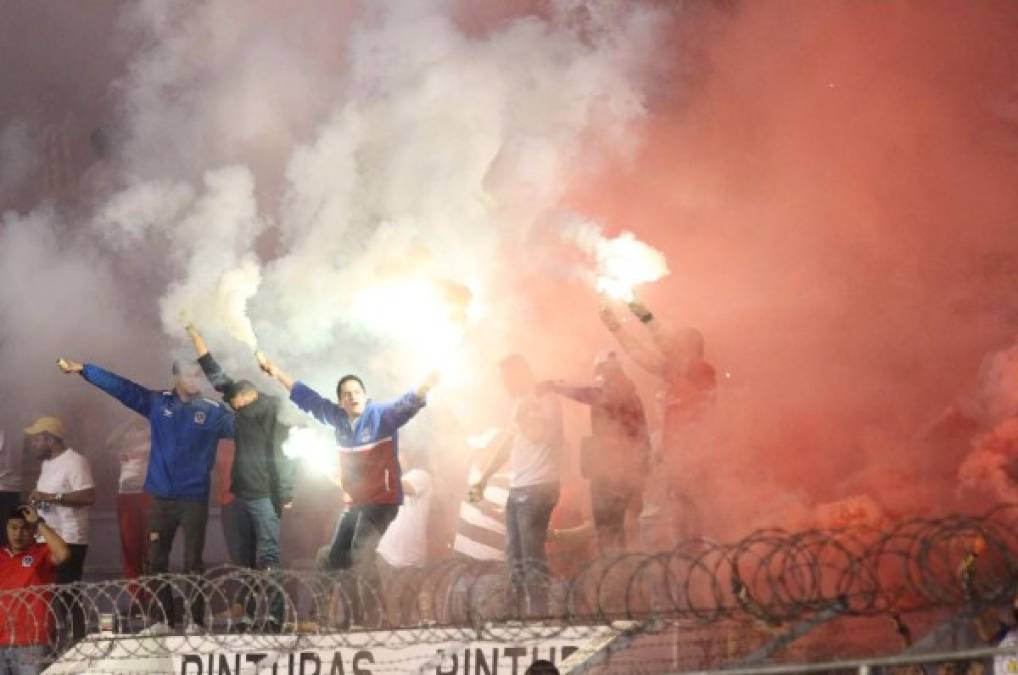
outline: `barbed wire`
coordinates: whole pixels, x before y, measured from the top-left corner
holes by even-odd
[[[1014,595],[1018,569],[1018,505],[1002,505],[983,515],[910,519],[881,528],[800,531],[761,530],[729,545],[702,539],[684,541],[670,550],[590,560],[569,578],[546,577],[551,597],[548,613],[532,617],[513,594],[503,565],[455,558],[420,568],[387,570],[380,589],[351,572],[279,570],[259,571],[234,567],[215,568],[202,575],[165,574],[151,577],[39,587],[0,592],[0,646],[48,645],[48,659],[70,647],[85,634],[137,635],[152,625],[195,614],[206,617],[203,626],[175,628],[185,641],[240,635],[245,649],[292,650],[295,636],[315,636],[315,645],[333,648],[374,646],[393,649],[421,643],[465,643],[488,636],[496,626],[500,640],[547,639],[558,631],[593,631],[595,627],[622,626],[650,635],[682,627],[685,631],[726,622],[751,622],[771,630],[817,617],[892,617],[940,608],[974,608],[1009,600]],[[122,657],[146,656],[152,641],[134,640],[117,648]]]

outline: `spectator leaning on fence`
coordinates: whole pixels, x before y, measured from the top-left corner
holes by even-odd
[[[58,568],[70,558],[70,549],[58,534],[41,519],[34,508],[26,505],[9,514],[5,524],[8,544],[0,552],[0,673],[25,675],[39,672],[52,629],[52,618],[49,606],[50,592],[45,590],[25,591],[28,587],[52,584],[56,582]],[[37,535],[42,537],[42,543],[37,541]]]

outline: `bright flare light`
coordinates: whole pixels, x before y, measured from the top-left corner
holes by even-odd
[[[287,457],[304,462],[310,467],[315,474],[331,478],[339,473],[339,457],[336,442],[330,431],[320,427],[291,427],[287,438],[282,445],[282,451]]]
[[[448,381],[460,364],[459,354],[463,341],[467,322],[475,308],[470,290],[461,284],[428,278],[395,278],[365,288],[354,294],[351,311],[352,318],[372,333],[399,344],[400,350],[421,366],[422,370],[439,370],[444,380]]]
[[[633,300],[633,290],[635,286],[657,280],[669,273],[666,260],[663,254],[635,237],[631,232],[625,232],[614,238],[606,238],[598,234],[594,244],[594,252],[597,268],[597,279],[596,284],[598,292],[626,302]]]

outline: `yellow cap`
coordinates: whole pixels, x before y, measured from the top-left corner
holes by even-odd
[[[48,433],[63,440],[66,432],[63,423],[58,418],[51,416],[45,416],[35,420],[32,425],[23,430],[28,435],[34,435],[42,433]]]

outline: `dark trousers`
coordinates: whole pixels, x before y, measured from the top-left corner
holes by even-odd
[[[591,501],[593,518],[598,538],[599,548],[602,555],[622,554],[626,549],[625,514],[630,507],[638,510],[642,497],[642,485],[602,479],[592,479],[591,484]]]
[[[54,601],[58,625],[58,643],[70,638],[71,642],[60,645],[66,647],[84,637],[85,633],[85,620],[84,599],[79,591],[74,588],[58,589]],[[71,557],[56,569],[57,584],[62,585],[73,584],[82,580],[85,559],[87,554],[88,546],[83,544],[68,544]]]
[[[361,625],[374,624],[382,615],[383,607],[381,582],[376,562],[378,545],[382,536],[396,516],[398,505],[363,505],[350,507],[339,519],[328,556],[328,569],[348,571],[353,575],[344,575],[342,580],[344,592],[350,604],[348,620]],[[364,606],[371,602],[371,614]]]
[[[154,575],[169,572],[169,557],[177,529],[182,527],[184,539],[184,573],[198,575],[204,572],[203,554],[208,513],[207,499],[199,501],[195,500],[167,499],[154,497],[149,514],[148,523],[148,573]],[[153,591],[164,616],[154,618],[172,625],[177,622],[173,602],[172,588],[164,582],[153,581]],[[181,589],[185,596],[185,603],[190,605],[192,622],[204,625],[204,599],[201,586]]]
[[[559,484],[555,482],[522,487],[510,488],[506,509],[507,555],[512,596],[510,607],[526,598],[527,616],[545,616],[548,612],[549,569],[545,546],[551,515],[559,499],[560,491]],[[514,605],[517,614],[521,614],[519,604]]]
[[[232,562],[238,566],[269,571],[269,577],[256,584],[261,590],[252,594],[247,584],[243,584],[235,601],[245,608],[248,617],[265,617],[267,629],[277,628],[282,625],[285,606],[285,599],[280,589],[277,573],[281,566],[279,537],[280,519],[270,497],[251,499],[236,497],[221,509],[224,532]],[[258,607],[260,601],[266,603],[266,608]]]
[[[240,567],[255,568],[255,546],[254,525],[240,500],[235,497],[230,502],[220,507],[220,516],[224,537],[231,563]]]
[[[4,525],[0,534],[0,546],[7,546],[6,525],[8,518],[21,503],[20,493],[11,491],[0,491],[0,520]]]

